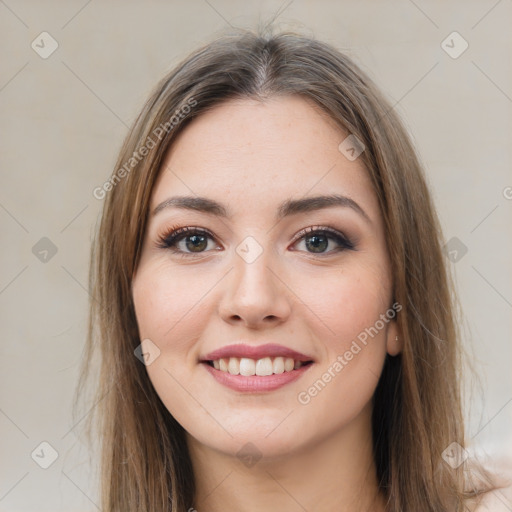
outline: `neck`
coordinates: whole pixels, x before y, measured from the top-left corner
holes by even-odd
[[[272,457],[263,457],[255,464],[249,467],[235,456],[217,451],[187,435],[189,450],[194,470],[196,489],[195,509],[199,512],[225,512],[227,503],[231,509],[243,512],[251,512],[263,510],[279,510],[283,512],[314,510],[319,512],[336,510],[342,512],[385,512],[383,496],[379,494],[372,448],[370,417],[367,410],[347,426],[320,441],[313,441],[289,454]]]

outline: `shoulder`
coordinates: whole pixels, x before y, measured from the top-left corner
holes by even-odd
[[[473,505],[474,506],[467,509],[472,512],[508,512],[512,510],[512,487],[510,486],[506,488],[500,488],[489,492],[482,496],[481,500]]]
[[[486,468],[492,476],[495,488],[479,497],[479,499],[469,504],[467,510],[471,512],[507,512],[512,511],[512,459],[498,461],[487,465]]]

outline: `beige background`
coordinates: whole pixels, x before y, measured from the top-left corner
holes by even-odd
[[[411,132],[425,166],[445,232],[446,241],[456,236],[468,251],[453,264],[466,317],[466,345],[474,348],[474,363],[482,384],[475,388],[468,432],[474,450],[497,457],[512,456],[512,385],[511,381],[512,245],[510,230],[512,215],[511,133],[512,87],[511,31],[512,3],[508,0],[432,2],[419,1],[294,1],[238,2],[225,0],[157,1],[46,1],[0,0],[0,61],[1,157],[0,222],[3,248],[0,269],[1,346],[0,431],[0,511],[96,511],[98,499],[86,453],[80,441],[80,426],[72,424],[71,401],[84,339],[87,310],[88,254],[91,234],[102,205],[91,193],[110,176],[121,141],[152,86],[184,55],[230,25],[251,27],[276,15],[278,27],[298,29],[332,43],[348,52],[377,82],[395,105]],[[451,58],[440,45],[455,30],[470,44],[458,58]],[[33,40],[43,50],[39,34],[45,30],[58,42],[57,50],[45,60],[30,47]],[[50,462],[51,449],[39,444],[46,440],[59,455],[47,470],[35,463]],[[44,236],[51,240],[58,252],[45,255]],[[453,37],[446,42],[456,53],[464,42]],[[50,39],[44,39],[44,50],[50,49]]]

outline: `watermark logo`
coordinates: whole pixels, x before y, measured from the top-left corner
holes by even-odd
[[[236,455],[246,467],[251,468],[262,458],[262,454],[260,450],[252,443],[248,442],[238,451]]]
[[[365,149],[365,147],[363,143],[358,137],[352,134],[347,137],[339,144],[338,148],[341,153],[350,161],[354,161],[362,154]]]
[[[452,442],[442,453],[441,455],[444,461],[448,464],[454,469],[458,468],[461,465],[466,461],[469,456],[468,452],[457,442]]]
[[[47,32],[43,31],[31,42],[31,47],[42,59],[46,59],[50,57],[57,49],[59,45],[57,41]]]
[[[48,469],[57,459],[59,455],[57,451],[51,444],[46,441],[42,441],[31,453],[31,458],[43,469]]]
[[[466,51],[469,46],[468,42],[456,31],[452,31],[441,43],[441,48],[453,59],[457,59]]]
[[[57,247],[48,237],[42,237],[32,248],[32,252],[42,263],[46,263],[50,261],[55,255],[58,251]]]
[[[262,246],[258,243],[254,237],[248,235],[236,248],[236,252],[245,262],[249,264],[254,262],[263,252]]]
[[[460,239],[456,237],[452,237],[443,247],[443,251],[445,255],[452,263],[456,263],[460,261],[465,255],[468,251],[467,247]]]
[[[144,365],[149,366],[159,357],[161,352],[158,346],[148,338],[143,340],[142,340],[141,344],[133,351],[135,355]]]

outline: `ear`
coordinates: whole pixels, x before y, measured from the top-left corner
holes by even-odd
[[[403,348],[403,338],[398,331],[397,322],[393,319],[388,326],[386,338],[386,348],[388,355],[395,356],[402,352]]]

